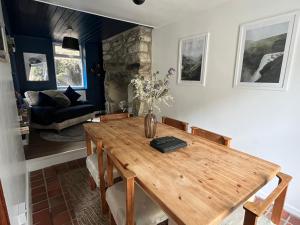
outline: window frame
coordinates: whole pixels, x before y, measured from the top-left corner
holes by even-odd
[[[57,79],[56,68],[55,57],[67,58],[72,59],[79,59],[81,63],[81,69],[82,85],[80,86],[73,86],[71,85],[73,89],[81,90],[86,89],[86,85],[84,69],[84,63],[82,49],[80,45],[79,48],[79,56],[75,56],[64,54],[60,54],[56,53],[55,48],[55,46],[62,46],[62,43],[58,42],[53,42],[53,56],[55,71],[55,78],[57,82]],[[67,88],[68,88],[69,85],[65,86],[58,86],[58,85],[56,81],[56,86],[58,90],[63,90]]]

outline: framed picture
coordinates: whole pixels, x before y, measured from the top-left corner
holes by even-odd
[[[179,51],[178,74],[178,84],[197,84],[205,86],[206,70],[207,59],[209,40],[209,33],[205,33],[207,34],[203,34],[181,39],[179,43]]]
[[[26,52],[23,53],[24,59],[24,63],[26,74],[27,81],[48,81],[49,79],[48,74],[47,61],[46,54],[32,53],[24,53]]]
[[[1,28],[0,43],[0,61],[5,62],[7,62],[8,52],[6,37],[5,29],[1,24],[1,26],[0,30]]]
[[[234,82],[234,86],[239,87],[278,90],[285,90],[287,87],[290,67],[296,34],[298,17],[296,13],[286,14],[287,15],[278,16],[249,23],[244,24],[240,26],[239,44],[238,48]]]

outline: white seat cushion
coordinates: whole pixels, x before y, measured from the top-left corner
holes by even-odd
[[[244,219],[245,211],[242,206],[238,208],[224,220],[222,222],[220,225],[243,225]],[[260,217],[259,216],[257,225],[274,225],[274,223],[272,223],[272,221],[265,216],[264,215]]]
[[[134,204],[135,210],[135,225],[156,225],[168,219],[167,215],[163,212],[159,206],[151,200],[139,186],[139,185],[135,184],[135,200]],[[125,202],[126,204],[125,189],[124,182],[118,182],[112,186],[107,189],[106,194],[106,199],[112,214],[114,218],[117,225],[125,225],[126,221],[126,213]]]
[[[220,225],[243,225],[244,219],[245,211],[243,208],[243,206],[242,206],[238,208],[231,214],[222,221]],[[264,215],[260,217],[259,216],[257,225],[275,225],[272,221],[265,216]],[[176,225],[178,224],[171,219],[169,219],[168,225]]]
[[[100,185],[99,175],[98,162],[98,153],[94,153],[94,154],[89,155],[86,160],[86,165],[98,188]],[[113,177],[116,178],[120,176],[117,170],[114,167],[113,173]],[[107,163],[106,162],[106,154],[104,154],[103,160],[104,166],[104,170],[106,170]]]

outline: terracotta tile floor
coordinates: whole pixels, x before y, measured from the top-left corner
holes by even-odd
[[[78,222],[75,218],[68,206],[67,201],[68,195],[62,191],[62,188],[58,178],[59,174],[81,167],[85,167],[85,158],[57,165],[40,170],[36,171],[30,173],[31,187],[32,209],[32,213],[33,225],[78,225]],[[300,219],[284,211],[282,216],[282,220],[281,225],[300,225]],[[270,210],[266,214],[269,218],[271,215]],[[262,200],[256,197],[256,201],[260,201]]]
[[[30,173],[31,187],[32,211],[32,215],[33,225],[79,225],[68,207],[66,193],[63,192],[58,177],[60,173],[66,172],[76,168],[85,167],[85,159],[81,159],[73,161],[67,163],[56,165],[51,167],[36,171]]]

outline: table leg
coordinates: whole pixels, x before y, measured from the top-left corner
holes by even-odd
[[[87,155],[88,156],[92,154],[93,152],[92,146],[92,142],[91,138],[88,133],[89,132],[85,132],[86,140]]]
[[[100,189],[100,194],[102,210],[102,214],[107,214],[108,212],[108,208],[105,197],[105,184],[104,173],[103,156],[103,148],[102,141],[98,141],[96,144],[98,155],[98,167],[99,171]]]

